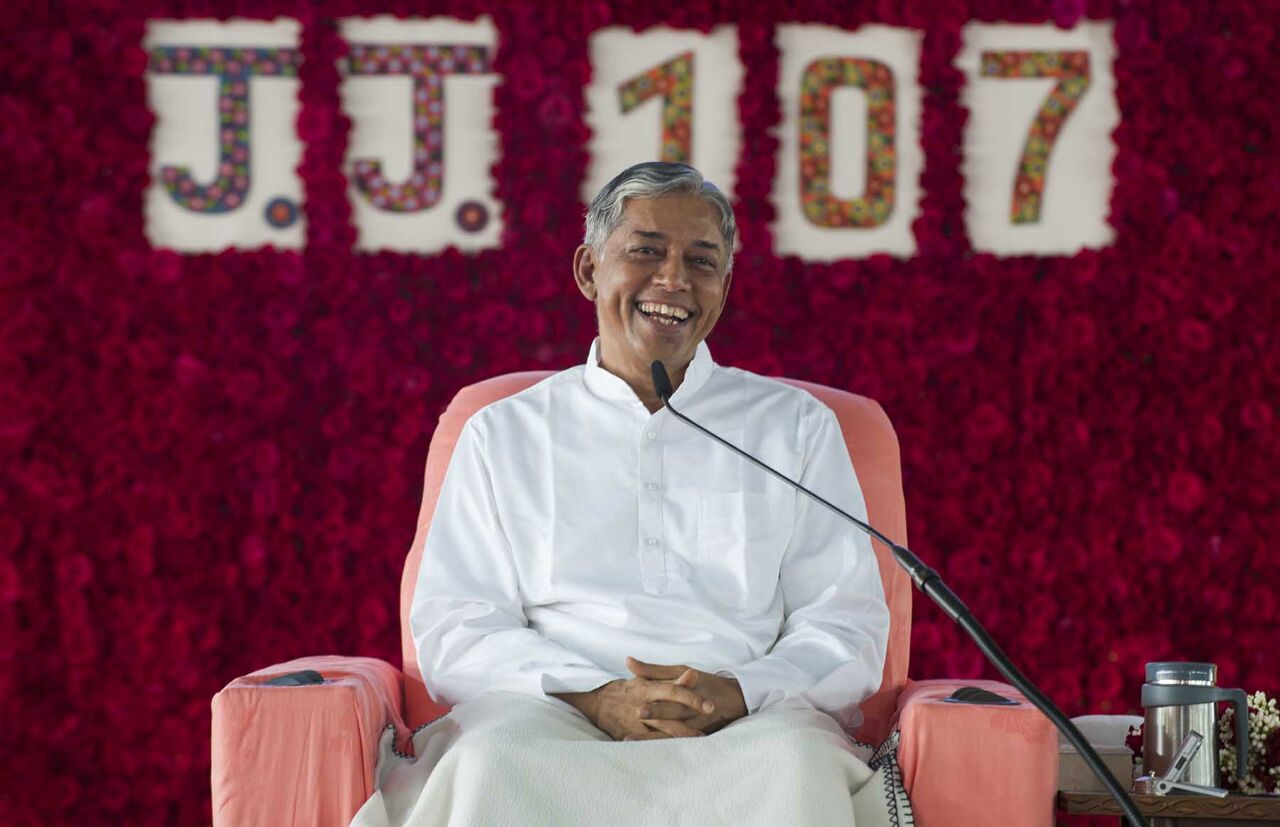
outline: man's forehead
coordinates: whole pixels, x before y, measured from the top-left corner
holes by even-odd
[[[669,236],[663,232],[637,229],[633,229],[628,235],[631,238],[660,241],[666,242],[671,240]],[[696,238],[690,242],[692,246],[703,247],[713,250],[720,250],[723,245],[705,238]]]
[[[673,231],[688,228],[697,236],[691,243],[698,246],[705,246],[717,250],[723,247],[723,235],[718,207],[706,200],[687,195],[670,195],[644,199],[632,198],[627,200],[624,205],[622,220],[615,233],[624,238],[636,237],[664,241],[671,241]],[[703,208],[700,215],[682,216],[685,220],[677,227],[668,222],[660,222],[657,215],[658,211],[675,210],[685,213],[680,207],[695,203]],[[684,199],[685,205],[671,204],[670,200]],[[705,226],[689,226],[692,224],[702,224]]]

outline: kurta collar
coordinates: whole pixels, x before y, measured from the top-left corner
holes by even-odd
[[[590,348],[585,367],[584,381],[589,391],[602,399],[624,403],[641,404],[638,397],[626,381],[601,367],[599,363],[599,337],[595,338]],[[704,340],[697,345],[694,356],[686,370],[683,380],[672,396],[672,402],[681,403],[694,395],[710,376],[716,366]]]

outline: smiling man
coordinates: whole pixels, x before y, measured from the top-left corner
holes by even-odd
[[[865,505],[835,415],[814,397],[789,385],[714,363],[706,344],[729,298],[736,228],[729,201],[694,169],[680,164],[646,163],[624,170],[593,199],[572,268],[579,291],[593,303],[599,332],[584,363],[479,410],[461,429],[426,541],[409,619],[425,683],[433,698],[455,709],[414,736],[416,760],[394,756],[385,743],[375,795],[352,824],[651,824],[662,818],[687,823],[882,825],[890,822],[882,784],[867,785],[872,772],[841,729],[861,722],[857,704],[879,687],[889,623],[875,557],[865,536],[671,417],[653,391],[650,365],[660,359],[672,378],[674,406],[865,520]]]
[[[730,212],[714,197],[678,189],[661,196],[637,197],[653,188],[643,175],[645,170],[631,170],[629,178],[604,189],[589,212],[587,235],[574,257],[574,274],[581,293],[595,303],[600,334],[598,355],[600,367],[626,381],[651,413],[662,406],[653,390],[650,366],[655,359],[667,365],[674,387],[678,387],[698,348],[717,323],[729,294],[734,226]]]

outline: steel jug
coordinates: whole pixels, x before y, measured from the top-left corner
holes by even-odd
[[[1246,775],[1249,742],[1247,697],[1244,690],[1217,688],[1217,666],[1210,663],[1180,662],[1155,662],[1146,664],[1146,681],[1142,688],[1141,701],[1145,714],[1143,738],[1143,768],[1146,775],[1164,776],[1177,750],[1190,731],[1200,732],[1205,742],[1187,767],[1182,779],[1188,783],[1219,788],[1218,702],[1233,703],[1237,757],[1237,779]]]

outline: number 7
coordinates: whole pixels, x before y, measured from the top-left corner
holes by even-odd
[[[984,51],[981,55],[981,75],[987,77],[1016,78],[1056,78],[1057,82],[1031,124],[1015,176],[1011,207],[1011,221],[1015,224],[1037,223],[1040,217],[1049,156],[1067,118],[1077,105],[1090,85],[1089,53],[1084,51],[1040,52],[1022,51]]]

